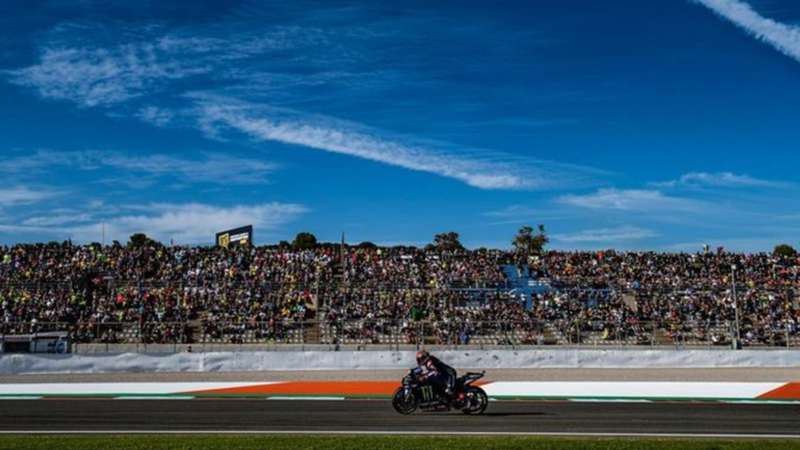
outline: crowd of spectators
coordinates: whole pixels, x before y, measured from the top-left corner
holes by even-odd
[[[690,254],[681,253],[629,252],[548,252],[545,257],[531,259],[530,270],[540,278],[548,280],[557,291],[566,292],[580,288],[581,294],[564,296],[572,311],[560,313],[560,317],[552,317],[553,307],[544,307],[549,320],[578,322],[584,330],[609,330],[612,335],[632,336],[653,335],[652,328],[662,330],[676,341],[691,339],[722,343],[730,339],[733,331],[727,330],[734,324],[738,305],[741,338],[745,344],[782,344],[788,336],[796,336],[800,318],[800,307],[797,296],[800,292],[800,258],[763,253],[755,254],[730,253],[722,251]],[[600,300],[581,298],[591,292],[607,297]],[[732,289],[735,280],[737,292]]]
[[[410,342],[432,339],[436,342],[468,344],[477,336],[491,333],[516,336],[508,342],[541,343],[552,338],[562,342],[579,342],[586,336],[648,344],[660,336],[677,341],[694,339],[721,344],[730,341],[737,304],[741,338],[746,344],[780,344],[799,333],[800,312],[794,292],[800,292],[800,262],[797,257],[719,252],[693,253],[617,252],[551,252],[528,258],[497,250],[438,250],[434,248],[322,246],[301,250],[286,246],[238,247],[168,247],[153,243],[140,246],[51,244],[0,246],[0,333],[20,333],[34,330],[69,329],[76,341],[113,342],[135,339],[145,342],[189,342],[205,339],[247,342],[247,335],[259,340],[283,341],[293,330],[305,333],[309,322],[319,321],[337,341],[379,342],[382,336],[397,335]],[[542,286],[530,300],[506,278],[509,269],[535,278]]]
[[[531,259],[530,270],[541,277],[548,278],[554,286],[579,286],[589,288],[642,289],[653,291],[667,291],[704,289],[715,290],[731,287],[732,267],[736,267],[736,278],[750,288],[778,289],[786,287],[796,287],[800,281],[800,264],[797,257],[782,257],[767,253],[749,254],[724,252],[686,253],[624,252],[603,251],[599,252],[548,252],[544,257]]]

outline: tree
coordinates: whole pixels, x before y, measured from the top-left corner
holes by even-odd
[[[306,232],[299,232],[296,236],[292,244],[294,248],[303,250],[312,249],[316,247],[317,243],[317,239],[312,233]]]
[[[534,235],[534,231],[533,227],[527,225],[520,228],[512,243],[517,252],[529,255],[534,254],[534,255],[541,254],[549,240],[546,235],[544,225],[538,225],[538,233]]]
[[[459,234],[455,232],[449,232],[445,233],[441,233],[434,236],[433,246],[437,249],[441,251],[450,251],[463,250],[464,248],[459,239]]]
[[[151,245],[156,242],[150,238],[143,233],[135,233],[130,236],[129,240],[128,245],[132,247],[142,247]]]
[[[377,245],[369,241],[365,241],[360,243],[356,246],[359,248],[366,249],[373,249],[377,248]]]
[[[144,246],[148,238],[144,233],[133,233],[129,238],[128,245],[134,247],[139,247]]]
[[[775,256],[788,257],[794,257],[797,255],[797,251],[789,244],[780,244],[775,247],[773,253]]]

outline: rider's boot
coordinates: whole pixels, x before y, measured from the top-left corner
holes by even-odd
[[[462,408],[466,402],[466,398],[464,393],[459,391],[458,395],[454,396],[452,402],[453,405],[458,409]]]

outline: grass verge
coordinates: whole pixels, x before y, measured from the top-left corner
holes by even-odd
[[[89,436],[27,435],[20,436],[6,435],[0,437],[0,449],[8,450],[37,449],[87,450],[100,449],[142,449],[153,450],[168,449],[217,450],[260,449],[296,450],[301,449],[379,449],[394,450],[432,448],[467,450],[478,449],[536,449],[559,450],[563,449],[612,450],[667,450],[683,449],[700,450],[771,450],[800,448],[800,441],[784,440],[673,439],[597,438],[502,437],[367,436],[317,436],[265,435],[250,436],[182,435],[93,435]]]

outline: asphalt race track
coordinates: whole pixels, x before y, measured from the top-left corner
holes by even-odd
[[[384,400],[349,400],[339,401],[305,400],[200,399],[190,400],[124,400],[61,399],[55,400],[3,400],[0,404],[0,431],[73,432],[127,431],[246,432],[472,432],[505,433],[689,434],[800,435],[800,406],[777,404],[673,403],[656,402],[648,403],[553,402],[518,401],[492,402],[483,416],[466,416],[460,413],[429,413],[401,416],[394,412],[389,402]]]

